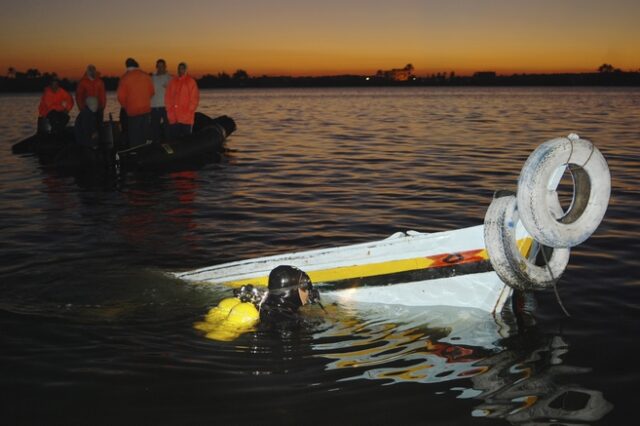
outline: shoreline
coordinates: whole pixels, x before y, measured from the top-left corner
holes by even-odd
[[[232,78],[225,74],[205,75],[196,79],[199,89],[258,88],[267,88],[348,87],[585,87],[640,87],[640,72],[616,72],[606,72],[563,74],[516,74],[507,76],[495,75],[491,73],[478,73],[472,76],[461,77],[453,75],[440,74],[427,77],[418,77],[405,81],[396,81],[388,79],[354,75],[315,77],[264,76],[260,77]],[[48,82],[51,75],[46,73],[39,77],[0,77],[0,93],[26,93],[41,92]],[[116,90],[120,77],[104,76],[103,80],[108,91]],[[70,91],[75,91],[76,81],[63,78],[60,85]]]

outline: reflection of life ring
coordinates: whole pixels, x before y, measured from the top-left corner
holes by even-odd
[[[570,248],[555,248],[547,265],[541,266],[536,265],[522,255],[516,243],[516,226],[519,220],[516,198],[512,195],[493,199],[485,215],[484,228],[484,240],[491,264],[502,281],[514,288],[522,290],[533,290],[546,288],[552,286],[562,275],[568,263],[570,252]]]
[[[517,201],[520,218],[524,226],[534,239],[544,245],[556,248],[576,246],[588,238],[599,225],[606,211],[610,195],[611,186],[609,169],[606,161],[600,152],[590,141],[580,138],[572,133],[568,138],[557,138],[546,142],[538,147],[528,158],[521,172],[518,184]],[[573,199],[567,213],[563,212],[555,189],[566,166],[571,172],[574,184]]]

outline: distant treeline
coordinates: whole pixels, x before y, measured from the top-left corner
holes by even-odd
[[[197,81],[200,88],[226,88],[249,87],[255,88],[282,87],[355,87],[388,86],[555,86],[640,86],[640,72],[617,72],[547,74],[515,74],[507,76],[503,76],[490,72],[483,72],[477,73],[472,76],[457,76],[453,73],[448,74],[442,73],[424,77],[415,77],[406,81],[396,81],[390,79],[353,75],[310,77],[267,76],[238,79],[209,75],[205,75]]]
[[[308,77],[271,76],[250,77],[244,70],[238,70],[232,76],[222,72],[216,75],[208,74],[197,79],[199,88],[273,88],[296,87],[360,87],[383,86],[640,86],[640,72],[629,72],[602,65],[598,72],[588,73],[538,74],[528,74],[498,75],[494,72],[479,72],[471,76],[456,76],[454,72],[433,74],[425,77],[413,77],[405,81],[396,81],[385,78],[351,75]],[[31,69],[26,72],[14,72],[11,76],[0,77],[0,92],[41,92],[55,74],[46,73],[40,74],[37,70]],[[107,90],[117,90],[119,77],[104,76],[103,78]],[[70,91],[74,91],[78,82],[63,78],[59,84]]]

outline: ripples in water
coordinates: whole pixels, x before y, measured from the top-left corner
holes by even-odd
[[[229,142],[231,153],[220,163],[189,172],[129,177],[117,187],[44,171],[32,158],[12,156],[8,146],[32,132],[37,95],[0,96],[0,127],[3,137],[0,218],[2,237],[0,271],[1,383],[6,405],[5,418],[35,424],[131,423],[201,424],[206,422],[296,424],[327,422],[342,424],[401,423],[467,424],[551,422],[613,424],[628,421],[639,373],[631,354],[637,353],[638,307],[638,186],[640,93],[635,89],[371,89],[237,90],[202,92],[201,109],[208,115],[230,114],[239,125]],[[209,342],[192,325],[226,294],[223,289],[196,287],[165,277],[163,271],[193,268],[251,257],[381,239],[399,230],[439,231],[480,224],[495,189],[514,189],[523,161],[540,142],[572,132],[594,141],[608,159],[613,181],[610,207],[598,232],[574,251],[559,290],[573,318],[563,321],[552,291],[539,294],[535,323],[489,317],[482,312],[446,309],[415,310],[396,306],[328,306],[329,315],[313,309],[305,313],[308,325],[282,335],[259,330],[232,342]],[[108,112],[116,112],[115,96],[109,93]]]

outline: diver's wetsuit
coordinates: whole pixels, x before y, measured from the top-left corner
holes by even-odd
[[[302,306],[298,298],[297,302],[282,298],[277,295],[271,295],[270,293],[260,307],[260,320],[262,324],[270,325],[285,323],[295,323],[299,321],[298,309]]]

